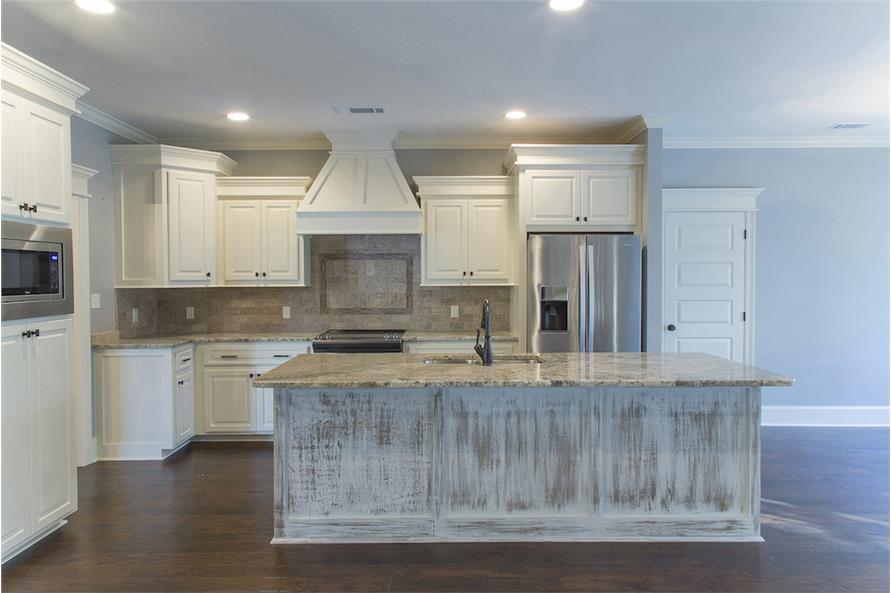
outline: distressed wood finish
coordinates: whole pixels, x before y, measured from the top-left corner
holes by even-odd
[[[695,540],[759,541],[759,427],[760,389],[744,387],[707,387],[699,388],[544,388],[276,389],[275,488],[275,543],[411,541],[508,541]]]

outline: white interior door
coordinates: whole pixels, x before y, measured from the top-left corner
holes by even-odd
[[[13,548],[28,538],[32,532],[31,521],[30,430],[28,346],[27,339],[20,334],[27,329],[24,325],[3,326],[2,345],[2,413],[2,500],[2,547],[4,553]]]
[[[224,282],[255,283],[260,282],[261,265],[261,204],[257,201],[222,201],[224,242],[223,266]]]
[[[467,236],[467,200],[442,200],[427,202],[425,212],[425,233],[424,240],[425,250],[424,273],[425,279],[434,281],[447,280],[462,280],[467,278],[466,246]]]
[[[745,228],[746,214],[741,212],[667,212],[664,217],[663,340],[663,351],[673,353],[704,352],[739,362],[746,362],[745,326],[746,268]]]
[[[34,530],[37,531],[61,519],[76,508],[76,466],[75,453],[73,379],[71,370],[72,350],[72,320],[62,320],[39,323],[39,335],[27,339],[31,347],[32,382],[31,405],[32,426],[31,431],[32,465],[32,514]]]
[[[170,281],[212,282],[213,263],[215,248],[215,213],[214,176],[210,174],[176,171],[170,171],[168,179]]]
[[[261,233],[262,241],[262,280],[269,282],[293,282],[300,279],[300,258],[298,237],[296,233],[296,216],[297,200],[271,200],[262,202],[262,229]]]

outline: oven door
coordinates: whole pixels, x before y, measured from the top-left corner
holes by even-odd
[[[2,242],[2,305],[3,319],[16,319],[73,313],[73,304],[69,259],[71,254],[71,229],[4,222]]]

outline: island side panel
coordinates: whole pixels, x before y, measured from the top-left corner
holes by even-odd
[[[283,487],[276,490],[276,541],[330,541],[395,539],[428,536],[433,534],[433,506],[431,497],[433,474],[433,424],[434,394],[431,390],[415,389],[401,390],[379,389],[344,390],[289,389],[276,391],[277,432],[276,437],[276,467]]]
[[[598,501],[597,486],[599,479],[592,429],[599,422],[596,403],[589,390],[574,388],[513,388],[455,388],[442,390],[443,432],[438,459],[442,466],[440,496],[444,501],[438,535],[474,540],[499,539],[563,539],[591,532],[590,520]]]
[[[741,387],[700,387],[696,388],[646,389],[606,389],[603,443],[606,469],[602,512],[604,529],[628,534],[637,532],[642,537],[688,536],[758,538],[759,470],[760,433],[758,425],[760,399],[758,390]]]

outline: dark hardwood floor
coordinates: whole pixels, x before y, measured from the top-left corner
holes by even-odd
[[[103,462],[79,470],[79,509],[68,525],[4,567],[2,581],[3,591],[558,591],[846,591],[862,593],[889,590],[889,498],[888,433],[887,429],[767,428],[763,430],[763,544],[669,543],[437,544],[270,546],[272,527],[272,449],[266,446],[198,445],[166,462]]]

